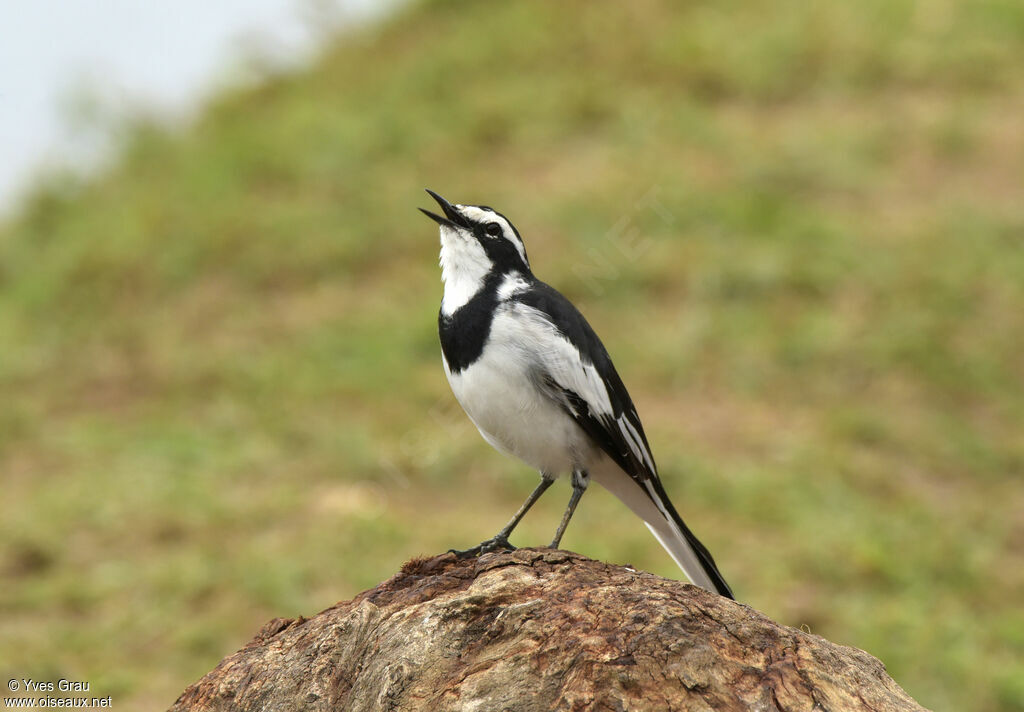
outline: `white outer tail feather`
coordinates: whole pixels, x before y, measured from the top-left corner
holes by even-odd
[[[607,489],[643,520],[652,533],[690,580],[693,584],[717,594],[716,586],[706,572],[697,555],[676,523],[664,513],[640,487],[609,458],[605,458],[599,466],[593,468],[590,473],[593,479]]]
[[[713,593],[718,593],[714,584],[706,573],[695,552],[679,531],[674,522],[668,521],[663,523],[668,526],[664,528],[673,530],[671,534],[667,534],[658,530],[655,525],[645,520],[646,525],[677,564],[681,568],[692,583]]]

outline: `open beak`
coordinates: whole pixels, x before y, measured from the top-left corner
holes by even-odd
[[[454,229],[459,227],[466,228],[470,227],[465,220],[446,199],[429,189],[425,189],[427,193],[431,195],[440,206],[446,217],[441,216],[427,210],[419,208],[424,214],[441,225],[447,226]]]

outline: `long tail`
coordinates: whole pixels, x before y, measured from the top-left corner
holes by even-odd
[[[592,477],[624,503],[642,519],[657,539],[687,576],[694,584],[731,599],[735,598],[731,589],[718,569],[711,554],[689,529],[675,509],[659,481],[654,480],[647,489],[640,486],[617,466],[609,462],[610,467],[594,468],[591,472]]]

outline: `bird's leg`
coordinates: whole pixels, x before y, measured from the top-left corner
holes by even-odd
[[[586,471],[580,470],[574,470],[572,477],[572,483],[573,491],[569,502],[560,524],[550,545],[550,548],[557,549],[564,534],[566,528],[572,516],[581,497],[589,484],[589,475]]]
[[[504,528],[493,537],[472,548],[465,550],[448,550],[460,558],[466,558],[501,549],[510,551],[516,548],[508,542],[508,538],[514,529],[532,506],[551,485],[554,479],[545,473],[541,473],[541,481],[538,485]]]

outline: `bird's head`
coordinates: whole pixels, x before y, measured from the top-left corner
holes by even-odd
[[[452,204],[436,193],[428,189],[428,193],[435,199],[441,208],[443,216],[421,208],[422,212],[440,225],[441,264],[445,281],[455,277],[477,278],[481,280],[488,274],[495,272],[505,274],[517,271],[528,275],[530,269],[524,245],[518,231],[504,216],[487,206]]]

